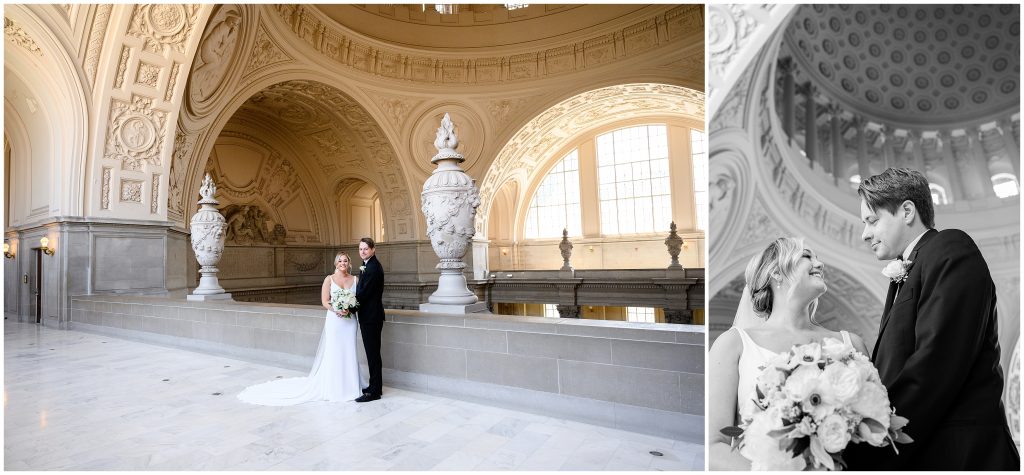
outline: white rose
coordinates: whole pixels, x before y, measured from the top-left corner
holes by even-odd
[[[890,422],[890,411],[889,402],[886,391],[880,383],[869,382],[862,385],[860,390],[849,406],[855,412],[866,418],[873,419],[881,424],[884,428],[888,429]]]
[[[844,449],[850,441],[851,436],[848,430],[846,421],[843,417],[834,414],[826,417],[817,427],[817,435],[826,451],[830,453],[836,453]]]
[[[846,405],[860,390],[862,378],[860,372],[853,368],[842,363],[834,363],[827,366],[822,373],[822,377],[829,388],[828,395],[831,402]]]
[[[804,345],[794,346],[792,350],[794,353],[794,359],[803,365],[816,364],[821,359],[822,353],[822,349],[820,344],[816,342],[812,342]]]
[[[855,351],[852,345],[848,344],[841,340],[827,337],[823,340],[822,351],[823,354],[835,360],[840,360],[851,356]]]
[[[757,377],[757,386],[759,387],[763,395],[768,395],[771,390],[782,386],[786,378],[785,372],[773,366],[769,366]]]
[[[743,443],[739,453],[751,461],[753,470],[774,470],[797,471],[802,470],[806,467],[806,463],[802,457],[793,457],[792,453],[783,450],[779,440],[768,435],[769,432],[781,427],[781,421],[768,411],[757,415],[745,429]]]

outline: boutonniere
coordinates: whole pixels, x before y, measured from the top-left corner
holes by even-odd
[[[361,265],[359,268],[360,272],[365,272],[366,267],[365,265]]]
[[[903,283],[907,278],[913,261],[905,260],[893,260],[882,270],[882,274],[889,278],[894,283]]]

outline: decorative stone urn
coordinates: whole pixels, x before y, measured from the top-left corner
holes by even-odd
[[[424,184],[422,194],[422,211],[426,219],[427,230],[432,246],[440,261],[436,267],[441,272],[437,289],[421,307],[422,312],[466,313],[486,311],[486,306],[478,301],[476,295],[469,290],[463,271],[466,266],[463,260],[475,233],[474,220],[476,209],[480,203],[479,193],[474,181],[458,165],[466,159],[455,150],[459,143],[450,116],[446,113],[437,132],[434,144],[439,152],[430,160],[438,166]]]
[[[559,245],[560,252],[563,259],[563,265],[560,269],[560,271],[574,271],[569,262],[572,253],[573,245],[568,239],[567,234],[567,229],[563,229],[562,239]]]
[[[217,274],[219,270],[216,266],[222,256],[225,243],[225,234],[226,224],[225,219],[215,207],[220,203],[214,198],[216,187],[208,173],[204,178],[200,191],[201,198],[198,202],[200,209],[191,219],[191,244],[198,262],[202,266],[200,270],[201,276],[198,287],[186,299],[191,300],[231,300],[231,294],[226,292],[219,284]]]
[[[671,257],[671,262],[668,268],[681,271],[682,267],[678,259],[681,251],[683,240],[677,233],[677,227],[673,220],[670,226],[670,234],[664,242],[668,249],[668,251]]]

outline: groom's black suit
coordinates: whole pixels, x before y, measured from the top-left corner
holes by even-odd
[[[907,280],[901,285],[890,285],[872,358],[897,414],[908,418],[910,423],[903,429],[915,442],[896,445],[901,454],[896,455],[891,447],[873,448],[864,443],[849,446],[845,459],[853,470],[1020,470],[1019,455],[1010,436],[1001,399],[1003,384],[997,330],[995,286],[979,249],[967,234],[959,230],[936,231],[932,229],[923,235],[909,256],[911,266]]]
[[[370,378],[366,392],[378,396],[382,395],[382,361],[380,352],[381,346],[381,336],[385,315],[382,299],[384,280],[384,273],[381,265],[375,256],[371,256],[365,264],[365,269],[360,275],[356,290],[356,298],[359,303],[358,316],[362,338],[366,354]]]

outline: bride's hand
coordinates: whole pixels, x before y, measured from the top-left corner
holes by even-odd
[[[340,317],[345,317],[350,312],[347,310],[343,310],[340,312],[334,312]]]

